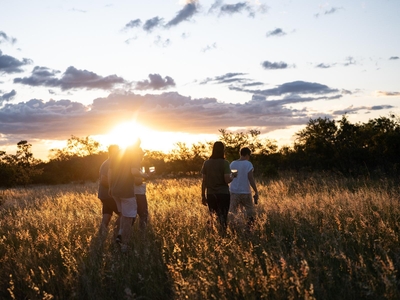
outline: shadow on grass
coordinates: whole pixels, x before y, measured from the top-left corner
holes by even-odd
[[[172,299],[173,295],[168,271],[163,261],[161,249],[161,243],[149,224],[144,232],[138,232],[137,226],[135,226],[131,244],[131,249],[126,253],[121,252],[119,246],[114,240],[110,233],[105,238],[98,235],[92,240],[88,254],[82,261],[77,290],[74,294],[74,298],[81,299]]]

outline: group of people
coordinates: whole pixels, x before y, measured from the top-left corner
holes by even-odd
[[[108,149],[108,158],[101,166],[99,172],[100,177],[98,193],[98,197],[102,202],[102,221],[100,227],[100,233],[103,235],[106,231],[113,214],[118,215],[115,228],[116,241],[121,245],[121,251],[126,252],[131,234],[132,227],[138,214],[140,221],[139,227],[142,231],[146,227],[148,216],[148,207],[146,195],[146,186],[144,181],[150,176],[146,173],[141,171],[141,162],[144,154],[140,146],[140,139],[135,145],[128,147],[124,150],[120,150],[117,145],[111,145]]]
[[[224,233],[227,227],[228,213],[231,212],[235,215],[240,207],[244,208],[248,222],[249,230],[255,221],[255,209],[254,204],[257,204],[259,196],[253,173],[254,169],[252,164],[249,160],[252,151],[247,147],[240,148],[240,158],[230,163],[225,159],[225,146],[222,141],[218,141],[213,144],[212,154],[210,158],[204,162],[201,172],[203,177],[202,182],[202,203],[208,207],[211,214],[216,215]],[[253,198],[251,189],[255,192]]]
[[[134,145],[129,147],[122,152],[116,144],[108,147],[108,158],[101,166],[99,172],[100,177],[98,193],[98,197],[102,202],[102,221],[100,227],[101,235],[106,232],[113,214],[117,215],[115,230],[116,241],[120,244],[123,252],[127,250],[133,224],[138,214],[140,219],[139,227],[143,232],[148,222],[148,205],[146,195],[146,185],[145,180],[150,176],[145,172],[141,172],[141,163],[144,155],[139,141]],[[216,141],[213,146],[211,157],[204,162],[201,171],[203,177],[201,186],[202,198],[202,203],[208,207],[211,214],[216,215],[223,231],[226,231],[229,211],[235,214],[239,207],[244,207],[250,228],[253,224],[255,216],[254,204],[258,202],[258,193],[253,174],[254,169],[250,160],[251,150],[247,147],[240,149],[240,158],[230,163],[225,158],[225,145],[220,141]],[[251,188],[255,192],[252,198]]]

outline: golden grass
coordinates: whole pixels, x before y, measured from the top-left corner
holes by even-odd
[[[101,206],[96,194],[97,184],[48,186],[12,189],[3,192],[0,210],[0,299],[137,299],[252,299],[399,299],[400,246],[399,242],[400,210],[398,186],[386,179],[379,182],[342,179],[321,176],[310,178],[287,176],[283,179],[259,183],[260,198],[255,226],[250,232],[246,231],[244,217],[230,225],[227,236],[223,237],[206,223],[210,218],[207,208],[201,205],[200,179],[158,180],[148,184],[149,207],[151,218],[145,236],[139,234],[136,223],[132,241],[133,250],[127,255],[121,254],[113,241],[111,229],[103,244],[97,233],[101,218]]]

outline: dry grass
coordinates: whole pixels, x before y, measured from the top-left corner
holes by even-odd
[[[97,233],[101,218],[101,205],[96,196],[96,185],[69,185],[6,190],[1,194],[0,221],[0,299],[399,299],[400,246],[399,242],[400,210],[398,187],[387,180],[376,182],[339,179],[328,177],[303,178],[287,176],[285,178],[259,184],[260,202],[257,208],[258,217],[254,229],[246,233],[244,219],[240,218],[230,229],[226,237],[221,237],[216,229],[208,226],[209,215],[207,209],[200,202],[200,179],[164,180],[156,181],[148,185],[148,195],[151,218],[145,237],[139,234],[136,226],[133,238],[133,250],[127,255],[121,255],[113,241],[111,229],[103,245]]]

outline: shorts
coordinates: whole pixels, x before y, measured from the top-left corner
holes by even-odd
[[[112,215],[113,213],[113,212],[117,214],[119,213],[115,200],[111,197],[107,197],[107,198],[100,199],[102,203],[102,214],[107,214]]]
[[[241,207],[245,209],[246,216],[250,218],[255,216],[255,209],[252,197],[252,194],[239,194],[231,193],[230,200],[230,212],[235,213],[237,212],[239,207]]]
[[[130,198],[126,198],[114,197],[114,199],[115,201],[119,212],[121,212],[122,216],[127,217],[132,217],[132,218],[136,217],[137,213],[137,205],[136,198],[134,197]]]

